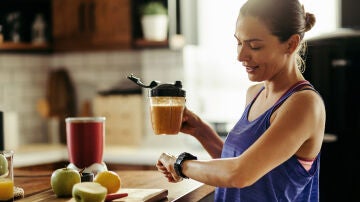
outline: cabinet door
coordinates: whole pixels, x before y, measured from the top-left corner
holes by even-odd
[[[130,0],[53,0],[53,33],[55,50],[61,51],[78,50],[110,49],[121,48],[130,48],[131,44],[131,9]]]
[[[77,18],[78,16],[78,8],[80,5],[80,1],[74,0],[53,0],[53,36],[55,39],[71,37],[78,34],[78,27],[79,27]]]
[[[57,50],[65,50],[78,49],[84,44],[88,44],[90,33],[88,32],[87,19],[87,12],[88,8],[86,0],[53,0],[52,13],[53,11],[53,27],[54,49]]]
[[[131,43],[131,9],[130,0],[94,0],[94,26],[93,34],[92,39],[92,44],[96,46],[104,46],[108,47],[111,46],[115,48],[126,48],[130,47]]]

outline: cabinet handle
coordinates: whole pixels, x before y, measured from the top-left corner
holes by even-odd
[[[333,59],[331,62],[333,68],[343,68],[350,65],[351,64],[351,60],[345,59],[341,59],[342,58],[338,59]]]
[[[337,140],[337,135],[335,134],[330,133],[326,133],[324,134],[324,138],[323,142],[329,143],[332,142],[336,142]]]
[[[85,12],[86,8],[85,3],[81,3],[79,6],[78,11],[78,16],[79,30],[80,32],[84,32],[86,28],[85,25]]]
[[[89,30],[90,32],[94,32],[95,30],[95,12],[96,6],[95,2],[91,2],[89,5]]]

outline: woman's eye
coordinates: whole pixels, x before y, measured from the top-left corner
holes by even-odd
[[[247,42],[246,45],[249,49],[254,50],[260,50],[262,47],[262,45],[258,43],[252,42]]]
[[[262,48],[259,46],[255,46],[253,47],[249,47],[253,50],[260,50]]]
[[[258,44],[251,44],[250,42],[249,47],[250,49],[254,50],[258,50],[262,48],[262,46]]]

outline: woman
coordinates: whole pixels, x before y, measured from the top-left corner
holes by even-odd
[[[213,158],[212,160],[198,160],[190,154],[184,153],[176,157],[165,153],[161,155],[157,163],[158,170],[164,173],[170,182],[177,182],[187,177],[217,187],[215,193],[215,201],[319,201],[319,182],[320,152],[324,134],[325,122],[325,109],[322,99],[309,82],[304,79],[301,68],[302,62],[299,54],[305,32],[311,29],[315,22],[314,15],[307,13],[297,0],[248,0],[241,8],[236,25],[235,37],[238,43],[238,59],[244,66],[250,80],[259,83],[250,87],[247,92],[246,107],[243,115],[230,132],[224,143],[213,129],[190,110],[185,109],[181,131],[195,137]]]

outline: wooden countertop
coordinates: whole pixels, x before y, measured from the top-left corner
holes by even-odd
[[[214,187],[202,184],[202,183],[189,179],[178,183],[169,183],[160,172],[156,171],[133,170],[131,171],[116,171],[122,179],[122,188],[138,188],[161,189],[168,189],[168,196],[166,201],[199,201],[210,194],[214,191]],[[17,170],[15,168],[14,175],[15,186],[23,188],[25,193],[25,198],[17,201],[34,201],[31,199],[39,195],[44,194],[53,195],[53,191],[51,190],[50,179],[52,171]],[[65,197],[64,201],[68,201],[70,199]]]
[[[174,136],[165,138],[170,142],[175,142],[179,144],[172,143],[165,143],[161,146],[157,143],[153,141],[148,141],[139,146],[118,146],[114,145],[105,147],[103,158],[104,162],[108,163],[117,164],[146,165],[154,166],[162,152],[167,152],[176,155],[186,151],[195,155],[200,159],[204,160],[211,159],[210,155],[206,151],[199,147],[195,146],[190,146],[191,144],[184,141],[176,140]],[[68,155],[66,145],[54,144],[31,144],[29,145],[24,145],[15,150],[14,159],[14,168],[18,168],[23,167],[37,165],[64,161],[68,161]]]

